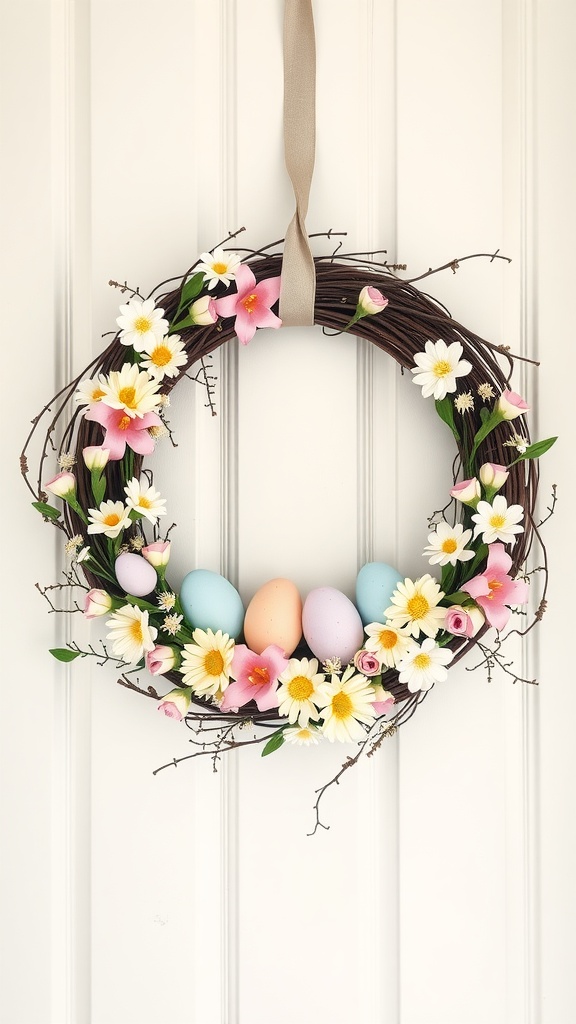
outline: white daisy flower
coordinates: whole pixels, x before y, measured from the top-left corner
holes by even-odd
[[[281,716],[286,716],[291,724],[298,722],[301,727],[307,726],[309,719],[318,717],[318,710],[317,706],[320,696],[318,687],[325,682],[324,674],[318,671],[318,662],[316,658],[310,659],[290,659],[286,668],[278,677],[280,685],[277,691],[278,703],[278,711]]]
[[[120,658],[130,663],[136,663],[141,660],[145,653],[152,650],[158,631],[154,626],[149,625],[148,612],[131,605],[125,605],[113,613],[111,618],[105,623],[111,629],[106,638],[113,641],[113,653]]]
[[[139,513],[152,523],[156,523],[159,517],[166,514],[166,499],[162,499],[159,492],[151,485],[145,481],[141,481],[133,477],[126,485],[124,489],[127,496],[126,503],[128,509]]]
[[[106,393],[104,387],[107,381],[105,375],[99,374],[97,378],[93,379],[86,379],[79,384],[74,396],[76,403],[81,404],[90,405],[101,400]]]
[[[444,596],[438,584],[429,573],[414,581],[408,578],[398,584],[392,596],[392,604],[384,613],[386,618],[390,620],[393,625],[399,628],[406,627],[406,632],[416,638],[421,631],[430,637],[434,637],[442,626],[445,616],[445,609],[437,607]]]
[[[309,725],[304,727],[296,726],[285,729],[283,735],[286,742],[299,745],[309,745],[313,744],[317,745],[321,737],[320,731],[313,726]]]
[[[376,719],[373,705],[374,697],[374,688],[363,675],[357,674],[354,666],[350,665],[346,669],[341,678],[333,673],[330,683],[325,683],[319,688],[322,723],[319,730],[331,741],[353,742],[363,739],[367,733],[362,725],[369,725]]]
[[[210,695],[221,693],[227,689],[234,650],[234,640],[220,630],[215,633],[210,629],[204,630],[197,628],[192,633],[194,644],[184,644],[182,664],[179,670],[183,675],[185,686],[191,686],[194,692],[204,695]]]
[[[160,608],[166,611],[170,611],[174,608],[176,601],[176,595],[171,592],[165,592],[160,594],[157,602]]]
[[[364,628],[368,638],[364,648],[376,654],[381,664],[389,668],[395,667],[412,642],[410,634],[406,629],[397,628],[388,621],[384,624],[375,622],[368,625]]]
[[[204,273],[204,280],[208,281],[208,290],[213,290],[219,282],[224,283],[227,288],[234,279],[237,270],[241,263],[240,255],[233,253],[227,253],[222,248],[218,247],[211,253],[206,252],[201,254],[200,259],[202,261],[198,266],[198,271]]]
[[[481,534],[484,543],[490,544],[500,540],[505,544],[515,545],[516,535],[524,531],[524,526],[518,525],[524,514],[523,506],[517,505],[508,506],[505,497],[501,495],[496,495],[491,504],[485,501],[480,501],[477,506],[476,513],[471,517],[475,523],[474,536]]]
[[[444,681],[448,675],[446,667],[453,659],[453,653],[448,649],[439,647],[433,639],[427,637],[421,644],[413,643],[398,665],[399,681],[407,686],[411,693],[430,689],[434,683]]]
[[[429,555],[429,563],[443,566],[448,564],[455,566],[458,561],[467,561],[473,558],[475,553],[472,549],[467,549],[466,545],[472,537],[472,530],[464,530],[463,525],[459,523],[452,527],[447,522],[443,521],[437,524],[436,530],[428,535],[428,544],[424,550],[423,555]]]
[[[88,534],[102,534],[113,539],[117,537],[121,531],[130,525],[129,515],[130,511],[121,501],[106,500],[101,503],[98,509],[88,509],[89,524],[87,530]]]
[[[174,614],[165,616],[162,627],[164,631],[175,637],[179,631],[183,616],[182,614]]]
[[[448,345],[441,339],[436,342],[426,341],[425,351],[416,353],[414,358],[417,365],[411,371],[414,375],[413,382],[422,387],[422,394],[424,398],[432,396],[437,400],[445,398],[447,394],[456,391],[457,385],[456,378],[467,375],[472,370],[472,365],[466,360],[461,360],[463,349],[462,343],[454,342]]]
[[[187,357],[184,351],[184,344],[177,334],[170,337],[166,336],[158,340],[154,339],[146,344],[142,350],[145,356],[141,361],[140,365],[156,378],[160,380],[166,376],[172,378],[178,376],[180,368],[187,364]]]
[[[119,306],[121,315],[116,320],[117,325],[121,328],[119,341],[124,345],[132,345],[137,352],[143,351],[145,346],[161,339],[166,335],[169,329],[169,322],[163,318],[164,310],[156,307],[153,298],[143,300],[134,296],[127,304]]]
[[[160,401],[158,393],[159,381],[151,376],[145,371],[141,371],[138,365],[125,363],[119,371],[111,371],[103,386],[105,391],[102,401],[112,408],[124,410],[130,418],[141,417],[157,408]]]

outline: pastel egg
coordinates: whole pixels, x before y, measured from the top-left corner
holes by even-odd
[[[186,620],[194,628],[220,630],[233,638],[237,638],[242,629],[244,617],[244,607],[239,593],[229,581],[219,574],[208,570],[196,569],[187,574],[182,583],[180,599]]]
[[[289,658],[300,641],[302,633],[302,601],[296,585],[287,579],[276,578],[263,585],[254,595],[247,608],[244,623],[244,634],[246,643],[251,650],[259,654],[269,645],[277,644]]]
[[[126,552],[119,555],[115,561],[115,574],[119,584],[126,593],[138,597],[148,596],[155,589],[157,582],[157,574],[155,568],[140,554]]]
[[[358,574],[356,585],[356,605],[364,625],[373,622],[383,622],[385,609],[390,606],[392,594],[399,582],[403,581],[404,577],[400,575],[396,569],[382,562],[371,562],[363,565]]]
[[[311,650],[321,662],[338,657],[345,666],[363,645],[364,631],[360,616],[356,608],[346,595],[332,587],[320,587],[310,592],[305,600],[302,619],[304,636]]]

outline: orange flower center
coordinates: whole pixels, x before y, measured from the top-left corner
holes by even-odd
[[[110,513],[103,519],[103,523],[107,526],[116,526],[120,520],[120,516],[115,513]]]
[[[212,266],[213,272],[217,274],[223,274],[227,272],[227,264],[222,262],[215,262]]]
[[[451,554],[457,549],[457,542],[453,538],[449,538],[443,542],[442,547],[442,551],[446,553]]]
[[[421,594],[415,594],[407,603],[407,609],[410,616],[414,621],[422,618],[426,615],[430,608],[429,604],[425,597]]]
[[[131,624],[129,629],[130,635],[135,642],[139,644],[143,644],[143,637],[142,628],[140,620],[134,620]]]
[[[135,408],[136,404],[135,400],[136,394],[135,388],[130,386],[122,388],[119,392],[118,399],[123,405],[129,408]]]
[[[500,529],[505,526],[506,520],[504,516],[499,514],[493,514],[490,519],[490,525],[495,529]]]
[[[251,293],[241,300],[241,304],[243,305],[245,309],[248,314],[252,314],[258,302],[258,297],[256,293]]]
[[[268,668],[264,666],[254,666],[248,679],[252,686],[261,686],[270,682],[270,677]]]
[[[297,675],[288,683],[288,692],[291,698],[297,701],[302,701],[309,698],[313,691],[313,685],[310,679],[302,675]]]
[[[154,365],[160,367],[167,365],[171,359],[171,353],[169,348],[165,345],[159,345],[152,351],[151,360]]]
[[[153,506],[150,500],[144,496],[140,495],[138,501],[138,507],[150,509]]]
[[[91,395],[91,401],[98,401],[106,394],[100,387],[96,387]]]
[[[341,691],[336,694],[332,700],[332,710],[334,717],[340,720],[350,717],[353,707],[352,701],[348,695],[342,691]]]
[[[501,589],[503,585],[501,581],[495,580],[488,581],[488,586],[490,590],[490,594],[486,595],[488,599],[493,599],[494,595],[494,591]]]
[[[222,672],[224,665],[222,654],[217,650],[214,649],[207,652],[204,659],[204,667],[207,674],[213,676],[219,676]]]
[[[389,629],[383,629],[379,635],[379,641],[382,647],[387,650],[391,650],[395,646],[397,642],[397,636],[395,632]]]
[[[118,422],[118,429],[123,430],[127,430],[130,425],[132,421],[130,417],[126,415],[123,415]]]

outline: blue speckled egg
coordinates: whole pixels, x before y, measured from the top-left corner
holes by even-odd
[[[374,622],[384,622],[384,611],[390,606],[392,594],[398,585],[404,578],[397,570],[385,563],[377,562],[371,562],[364,565],[359,571],[356,584],[356,605],[364,625]]]
[[[180,592],[180,599],[186,620],[194,628],[220,630],[235,639],[241,634],[244,618],[244,608],[240,595],[231,583],[219,574],[208,570],[196,569],[187,574],[184,578]]]

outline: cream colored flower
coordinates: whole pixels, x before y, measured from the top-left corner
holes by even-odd
[[[410,636],[416,637],[422,632],[431,637],[435,637],[444,620],[445,614],[445,609],[437,607],[444,596],[438,584],[431,575],[426,574],[414,582],[408,578],[398,584],[392,596],[392,604],[384,613],[386,618],[391,620],[391,624],[399,628],[405,627]]]
[[[169,324],[163,317],[164,310],[156,307],[153,299],[143,300],[135,296],[126,304],[120,306],[120,315],[116,321],[120,329],[120,341],[124,346],[132,345],[135,350],[139,352],[143,351],[146,345],[161,339],[168,332]]]
[[[220,630],[214,633],[211,629],[203,630],[197,627],[192,633],[194,644],[184,644],[182,664],[179,670],[183,675],[185,686],[191,686],[194,692],[204,695],[213,695],[220,694],[228,687],[234,648],[234,640]]]
[[[151,375],[160,380],[166,376],[172,378],[178,376],[181,367],[186,365],[187,357],[184,351],[184,344],[178,335],[172,335],[147,342],[143,349],[144,356],[140,364],[142,368],[147,370]]]
[[[319,729],[330,741],[355,742],[365,737],[366,731],[362,725],[369,725],[375,720],[374,699],[374,688],[363,675],[357,674],[354,666],[350,664],[341,676],[332,675],[331,682],[323,684],[319,689],[322,724]]]
[[[304,727],[296,726],[285,729],[283,735],[286,742],[298,745],[317,745],[321,738],[321,734],[319,730],[313,726],[308,725]]]
[[[474,409],[474,400],[470,391],[459,394],[454,400],[454,406],[459,413]]]
[[[453,654],[448,648],[441,648],[432,638],[425,638],[421,644],[413,643],[399,664],[399,681],[407,686],[410,692],[425,691],[431,688],[434,683],[444,681],[448,675],[446,667],[453,659]]]
[[[76,403],[90,405],[101,400],[105,394],[104,386],[106,383],[106,377],[100,373],[96,379],[86,379],[79,384],[74,396]]]
[[[72,469],[75,465],[77,461],[75,455],[71,452],[64,452],[58,456],[57,462],[60,469],[64,470],[68,470]]]
[[[176,603],[176,595],[171,592],[164,592],[158,596],[157,602],[160,608],[166,611],[171,611],[174,607]]]
[[[447,394],[456,391],[457,385],[456,377],[465,376],[470,373],[472,366],[467,360],[461,360],[463,349],[462,343],[454,342],[448,345],[441,339],[436,342],[426,341],[424,352],[415,353],[414,359],[417,365],[410,371],[414,374],[413,382],[422,388],[422,395],[426,398],[432,396],[437,400],[445,398]]]
[[[411,637],[406,628],[400,629],[388,622],[384,624],[375,622],[368,625],[364,628],[368,638],[365,646],[366,650],[375,653],[382,665],[390,668],[394,668],[407,649],[411,642]]]
[[[476,524],[474,531],[475,538],[480,534],[484,543],[489,544],[499,541],[512,545],[516,542],[516,535],[524,531],[524,527],[518,524],[524,515],[524,509],[519,505],[508,505],[504,495],[495,495],[492,504],[485,501],[480,501],[477,506],[476,514],[471,517]]]
[[[137,663],[142,659],[145,653],[153,649],[158,632],[154,626],[149,625],[148,612],[128,604],[114,612],[106,624],[111,629],[106,638],[113,641],[113,653],[120,658],[129,663]]]
[[[180,625],[183,619],[183,615],[179,614],[166,615],[163,621],[162,629],[169,634],[173,636],[176,636],[180,629]]]
[[[477,389],[478,395],[485,401],[495,398],[496,394],[492,385],[486,382],[479,385]]]
[[[152,523],[156,523],[159,517],[166,514],[165,504],[166,500],[161,498],[159,492],[150,484],[133,477],[126,485],[124,489],[127,496],[126,503],[128,509],[139,513]]]
[[[227,288],[234,279],[237,270],[241,263],[239,255],[232,252],[225,252],[222,248],[218,247],[212,253],[206,252],[201,254],[200,258],[202,262],[198,265],[197,270],[204,273],[204,278],[208,282],[208,290],[213,290],[219,282],[225,284]]]
[[[429,555],[429,563],[443,566],[447,564],[454,566],[460,561],[467,561],[473,558],[475,553],[472,549],[467,549],[466,545],[472,537],[472,530],[464,530],[462,523],[457,524],[453,527],[443,520],[437,525],[436,530],[428,535],[428,544],[424,550],[424,556]]]
[[[316,719],[318,715],[319,686],[325,682],[324,674],[318,671],[318,662],[316,658],[310,659],[290,659],[286,668],[278,677],[280,685],[276,694],[278,701],[278,711],[281,716],[287,716],[291,724],[298,722],[301,727],[306,727],[310,718]]]
[[[158,407],[160,400],[158,393],[159,383],[157,379],[153,378],[146,372],[140,370],[137,364],[124,363],[120,371],[111,371],[103,387],[105,392],[102,401],[111,408],[124,410],[130,418],[142,417],[147,413],[153,411]]]
[[[130,510],[120,501],[105,500],[101,503],[98,509],[88,509],[89,523],[87,530],[88,534],[96,534],[101,533],[113,539],[117,537],[121,531],[130,525],[129,514]]]

